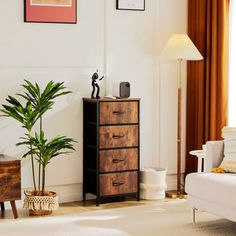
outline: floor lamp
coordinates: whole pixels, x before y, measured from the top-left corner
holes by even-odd
[[[183,189],[181,189],[181,143],[182,145],[181,138],[181,118],[182,106],[181,108],[182,100],[182,72],[181,74],[182,66],[182,62],[184,61],[201,60],[204,58],[202,56],[191,40],[188,36],[187,34],[175,34],[173,35],[172,35],[163,49],[159,57],[159,60],[164,61],[177,61],[179,65],[179,75],[178,80],[179,78],[178,95],[178,121],[177,125],[178,129],[177,136],[177,190],[169,191],[167,192],[167,196],[174,198],[181,197],[183,194]]]

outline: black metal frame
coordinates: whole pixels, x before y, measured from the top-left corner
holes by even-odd
[[[146,4],[145,0],[143,0],[144,2],[144,8],[142,9],[130,9],[126,8],[128,9],[120,8],[119,7],[119,1],[121,0],[116,0],[116,9],[119,10],[126,10],[139,11],[145,11],[146,5]]]
[[[85,176],[86,178],[85,174],[86,162],[86,158],[83,158],[83,201],[87,200],[86,199],[85,179],[86,179]],[[85,104],[84,104],[85,102],[83,101],[83,157],[85,157],[85,143],[84,139],[85,135],[85,130],[84,126],[85,122],[85,114],[84,116],[85,112]]]
[[[103,102],[96,99],[96,101],[94,98],[94,103],[96,103],[96,118],[98,119],[96,123],[92,122],[86,122],[85,119],[85,103],[88,102],[84,98],[83,103],[83,158],[83,199],[85,202],[86,198],[86,193],[91,193],[86,191],[87,190],[86,183],[86,176],[85,172],[87,171],[91,172],[96,173],[96,204],[98,207],[102,200],[115,197],[134,196],[136,197],[139,202],[140,198],[140,101],[136,99],[132,100],[130,99],[126,101],[131,102],[138,102],[138,123],[120,124],[99,124],[100,106],[100,102]],[[121,147],[109,148],[99,148],[99,128],[102,126],[114,126],[117,125],[138,125],[138,146]],[[138,150],[138,169],[128,170],[116,171],[104,172],[100,171],[100,160],[99,162],[100,156],[100,150],[107,150],[128,149],[130,148],[137,148]],[[112,195],[100,196],[100,191],[99,176],[102,174],[117,173],[128,172],[132,172],[130,171],[137,172],[138,174],[138,182],[137,180],[138,185],[137,187],[138,191],[133,193],[116,194]],[[90,146],[85,144],[85,124],[93,125],[96,126],[96,131],[97,135],[96,140],[96,146]],[[87,148],[96,149],[96,170],[89,170],[89,167],[88,169],[86,164],[85,149]],[[118,100],[112,100],[108,102],[115,102]]]
[[[140,201],[140,101],[138,101],[138,124],[139,122],[138,129],[138,187],[137,200]]]
[[[24,0],[24,22],[27,23],[45,23],[60,24],[77,24],[77,0],[75,0],[75,13],[76,19],[75,17],[75,22],[55,22],[39,21],[31,21],[27,20],[26,11],[26,0]]]
[[[96,146],[97,156],[96,162],[97,160],[96,166],[97,164],[97,171],[96,175],[97,183],[97,190],[96,201],[96,205],[98,206],[100,202],[100,186],[99,182],[100,168],[100,160],[99,145],[100,141],[99,143],[100,138],[99,133],[99,126],[100,128],[99,120],[100,108],[100,104],[98,101],[96,105],[97,106],[97,110],[96,108],[97,113],[96,116],[98,120],[97,121],[97,125],[96,123],[97,129],[97,142]]]

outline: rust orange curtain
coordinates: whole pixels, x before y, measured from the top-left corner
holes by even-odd
[[[193,157],[189,155],[189,151],[199,149],[201,149],[203,144],[210,140],[217,140],[221,139],[221,128],[227,124],[228,85],[228,40],[229,6],[229,0],[188,0],[188,34],[203,56],[204,60],[197,62],[188,62],[187,73],[187,116],[186,139],[186,166],[185,173],[187,174],[197,170],[197,160]]]

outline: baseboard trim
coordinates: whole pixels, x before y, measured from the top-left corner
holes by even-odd
[[[59,203],[64,203],[69,202],[78,201],[82,200],[82,190],[83,186],[82,183],[78,183],[76,184],[63,185],[53,186],[49,186],[48,189],[57,193],[59,197]]]
[[[82,192],[83,184],[81,183],[77,183],[75,184],[61,185],[53,186],[49,186],[46,188],[57,193],[59,197],[59,203],[64,203],[68,202],[81,201],[82,199]],[[167,188],[167,190],[175,190],[176,188],[177,175],[175,174],[170,174],[166,176]],[[16,201],[16,204],[18,208],[22,208],[23,204],[24,196],[24,190],[26,189],[22,189],[22,200]],[[94,199],[94,195],[88,194],[86,195],[86,199]],[[10,204],[8,203],[6,203],[6,209],[10,209]],[[183,182],[184,176],[184,174],[182,174],[182,183],[185,183]]]
[[[170,174],[166,176],[167,188],[167,190],[176,190],[177,188],[177,175],[175,174]],[[181,183],[184,184],[184,174],[182,174],[181,177]]]
[[[61,185],[55,186],[48,186],[47,189],[49,189],[49,190],[57,193],[59,198],[59,203],[64,203],[68,202],[81,201],[82,199],[82,183],[78,183],[76,184]],[[19,209],[23,207],[24,195],[24,191],[27,189],[22,189],[22,195],[21,200],[16,201],[16,205]],[[6,202],[6,209],[10,209],[11,207],[9,202]]]

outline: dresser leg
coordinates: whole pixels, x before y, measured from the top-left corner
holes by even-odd
[[[140,194],[138,192],[137,197],[137,201],[140,201]]]
[[[0,203],[1,205],[1,211],[5,211],[5,209],[4,202],[2,202]]]
[[[12,208],[13,214],[15,219],[18,218],[18,214],[16,206],[15,201],[10,201],[11,206]]]
[[[100,204],[99,198],[96,198],[96,206],[99,206]]]

